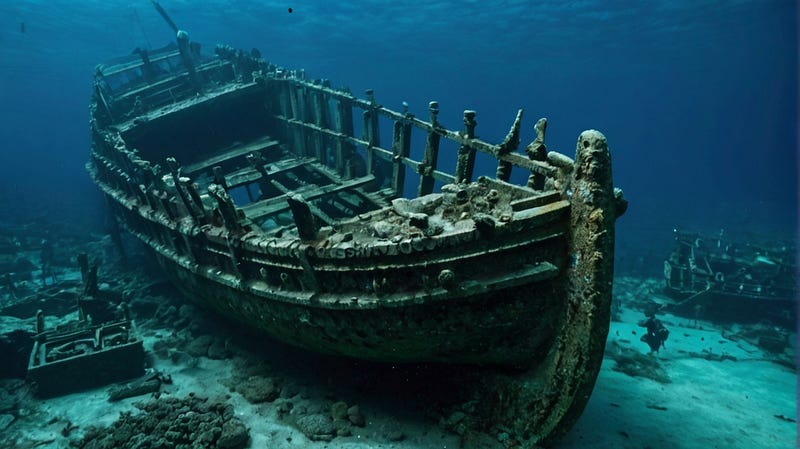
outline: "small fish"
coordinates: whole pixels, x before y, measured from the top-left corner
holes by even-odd
[[[766,256],[760,255],[755,257],[755,262],[758,263],[773,266],[778,264],[775,261]]]
[[[26,32],[26,27],[25,22],[20,22],[20,33],[25,34]]]
[[[646,407],[652,409],[662,411],[666,411],[667,409],[667,407],[659,405],[653,404],[647,404]]]
[[[772,416],[778,419],[786,422],[795,423],[796,421],[795,419],[788,417],[782,414],[778,415],[777,414]]]

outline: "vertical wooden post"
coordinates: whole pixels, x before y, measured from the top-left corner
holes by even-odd
[[[461,183],[470,183],[474,170],[475,156],[476,150],[468,145],[461,145],[458,151],[456,171],[456,182]],[[478,122],[475,120],[476,112],[472,110],[466,110],[463,112],[465,129],[463,137],[467,139],[474,139],[474,130]]]
[[[291,119],[297,120],[302,122],[302,113],[299,89],[297,86],[290,81],[287,85],[287,89],[289,94],[291,111]],[[304,156],[306,150],[304,145],[303,132],[302,127],[296,124],[292,125],[291,124],[293,141],[293,152],[299,157]]]
[[[336,153],[335,157],[336,161],[336,172],[341,176],[347,178],[346,174],[345,157],[345,143],[343,139],[336,139]],[[336,101],[336,131],[343,135],[350,135],[345,132],[345,115],[349,115],[343,100],[341,98]],[[354,118],[350,115],[350,121],[351,131],[353,123],[352,120]],[[352,109],[348,112],[352,113]]]
[[[363,117],[364,119],[364,140],[368,141],[369,145],[366,149],[367,157],[366,166],[367,164],[367,174],[373,174],[375,162],[374,153],[372,147],[380,146],[380,136],[378,126],[378,116],[375,107],[374,91],[368,88],[365,92],[370,105],[370,109],[364,111]]]
[[[298,103],[300,106],[300,114],[299,118],[302,123],[313,123],[313,108],[311,98],[312,92],[304,86],[299,85],[297,86],[298,98]],[[306,157],[316,157],[315,135],[303,126],[300,126],[302,141],[304,152],[303,152]]]
[[[304,104],[304,111],[303,122],[311,124],[317,124],[318,114],[316,96],[316,91],[310,87],[303,86]],[[320,142],[319,134],[317,132],[310,129],[305,129],[306,136],[307,154],[315,158],[324,163],[323,157],[321,153],[322,146]]]
[[[355,177],[352,160],[355,156],[355,148],[351,142],[338,139],[336,143],[336,166],[338,174],[347,179]],[[354,130],[352,112],[352,104],[348,101],[340,98],[337,102],[337,109],[336,113],[337,123],[337,131],[345,136],[353,137]]]
[[[420,181],[418,188],[418,197],[432,193],[434,188],[435,180],[432,176],[437,167],[440,136],[435,130],[440,126],[438,122],[439,105],[437,101],[432,101],[429,103],[430,121],[434,131],[429,132],[427,138],[425,152],[421,163],[419,167]]]
[[[523,110],[519,109],[515,120],[505,139],[499,146],[497,150],[498,165],[496,171],[496,179],[508,182],[510,178],[512,168],[512,164],[510,162],[502,160],[501,157],[516,151],[519,145],[520,139],[520,134],[521,122]]]
[[[221,166],[214,166],[212,169],[213,173],[214,183],[219,185],[227,191],[228,189],[227,181],[226,181],[224,173]]]
[[[392,147],[393,153],[392,166],[393,164],[392,182],[392,186],[397,196],[402,197],[403,195],[406,171],[403,159],[410,155],[410,149],[411,125],[409,121],[395,121],[393,132],[393,143]],[[408,106],[404,101],[404,114],[407,119],[413,118],[413,115],[408,113]]]
[[[547,120],[546,118],[540,118],[534,126],[537,136],[535,140],[524,149],[531,160],[544,161],[547,159],[547,151],[544,142],[546,132]],[[527,186],[536,190],[543,190],[546,179],[544,175],[532,172],[529,176]]]
[[[287,199],[292,214],[300,237],[304,240],[312,240],[316,239],[319,226],[310,209],[308,202],[300,194],[291,194]]]
[[[182,186],[179,173],[180,165],[174,157],[166,157],[166,163],[172,177],[175,189],[188,215],[192,219],[193,223],[196,219],[194,210],[190,201]]]
[[[284,78],[281,79],[279,90],[280,111],[285,120],[282,122],[285,126],[285,136],[282,140],[288,143],[293,143],[294,135],[293,127],[289,121],[292,116],[291,96],[290,83]],[[226,190],[227,190],[227,186],[223,186]]]
[[[327,94],[313,89],[310,93],[313,107],[313,119],[315,124],[322,129],[329,129],[328,108],[328,104],[329,100]],[[324,165],[328,166],[328,150],[327,145],[329,138],[322,133],[317,132],[313,140],[315,147],[315,153],[318,160]]]
[[[225,189],[215,184],[210,184],[207,189],[210,195],[217,200],[218,206],[217,208],[225,226],[228,230],[237,231],[241,229],[238,218],[238,213],[234,204],[231,198]]]
[[[257,180],[259,188],[260,194],[259,198],[269,196],[269,192],[273,189],[270,183],[270,177],[265,167],[266,161],[260,152],[254,152],[246,156],[246,159],[251,166],[253,168],[260,174],[260,178]],[[247,193],[250,200],[252,203],[254,199],[250,189],[250,184],[246,184]]]
[[[200,195],[198,191],[199,185],[191,181],[190,178],[180,178],[181,181],[198,211],[197,218],[201,223],[205,224],[210,215],[209,211],[207,211]]]

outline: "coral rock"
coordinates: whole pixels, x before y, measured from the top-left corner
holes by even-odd
[[[241,421],[235,420],[230,420],[223,425],[221,434],[217,443],[217,447],[221,449],[236,449],[245,447],[249,440],[249,434],[247,429]]]
[[[332,422],[327,416],[320,414],[312,414],[297,419],[296,424],[299,430],[311,440],[316,441],[330,441],[334,438],[335,430]]]

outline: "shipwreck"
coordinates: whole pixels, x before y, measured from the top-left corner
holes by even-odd
[[[796,295],[797,275],[795,246],[783,243],[768,244],[731,239],[722,231],[716,235],[676,230],[674,246],[664,263],[665,292],[676,301],[669,307],[676,312],[695,318],[702,318],[717,321],[746,323],[764,321],[794,329],[796,322]]]
[[[430,101],[427,120],[382,106],[371,89],[362,98],[323,79],[309,79],[302,70],[289,70],[267,62],[258,53],[219,46],[208,56],[158,8],[177,35],[177,42],[161,49],[138,52],[96,67],[91,105],[92,142],[88,172],[105,195],[118,225],[148,246],[172,281],[186,296],[217,312],[292,345],[324,353],[387,362],[440,362],[502,367],[486,393],[492,418],[519,439],[534,444],[550,441],[568,430],[585,406],[599,371],[608,330],[613,272],[614,223],[628,204],[613,186],[610,154],[605,137],[594,129],[579,134],[575,158],[545,149],[546,119],[536,121],[531,143],[519,152],[524,127],[519,109],[503,142],[489,143],[476,137],[476,111],[463,111],[463,127],[451,130],[441,120],[439,103]],[[496,176],[474,176],[478,154],[496,163]],[[521,185],[511,184],[512,169],[524,173]],[[451,161],[456,169],[446,172],[443,161]]]

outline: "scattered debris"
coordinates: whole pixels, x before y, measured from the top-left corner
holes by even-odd
[[[653,404],[647,404],[646,406],[647,408],[662,411],[666,411],[667,409],[667,407]]]
[[[72,447],[80,449],[128,449],[146,447],[200,447],[215,449],[240,449],[246,447],[250,439],[249,432],[241,420],[235,416],[233,406],[224,402],[190,395],[184,398],[163,398],[135,405],[142,413],[123,412],[115,423],[106,428],[89,427],[80,439],[71,442]]]
[[[127,398],[152,393],[158,393],[162,384],[172,384],[172,379],[170,375],[166,375],[158,371],[154,371],[137,380],[113,387],[109,391],[109,401],[113,402]]]
[[[272,402],[279,397],[280,389],[272,378],[261,376],[252,376],[246,379],[232,378],[224,380],[220,383],[222,383],[233,391],[240,393],[249,403],[255,403]]]
[[[671,383],[669,376],[657,358],[633,349],[624,347],[615,341],[611,341],[606,346],[606,356],[615,361],[615,366],[611,369],[623,373],[633,377],[642,377],[650,379],[660,383]]]
[[[108,298],[115,298],[107,289],[99,289],[97,274],[98,266],[96,262],[90,269],[87,254],[81,253],[78,257],[83,283],[82,293],[76,295],[78,320],[65,320],[52,327],[46,326],[46,319],[41,309],[36,314],[34,341],[27,372],[27,379],[34,383],[36,393],[43,397],[55,396],[138,376],[144,371],[144,354],[143,343],[132,320],[127,302],[115,304]]]
[[[298,429],[307,437],[313,441],[331,441],[337,432],[330,417],[320,414],[312,414],[299,417],[295,422]]]
[[[61,429],[60,434],[65,437],[69,437],[73,431],[79,428],[79,426],[73,424],[71,421],[67,420],[67,421],[63,428]]]
[[[725,353],[716,353],[709,349],[703,349],[700,353],[693,351],[689,351],[688,355],[692,357],[700,358],[712,361],[718,362],[727,360],[736,362],[735,361],[739,360],[735,356]]]
[[[723,323],[752,323],[767,319],[788,328],[794,329],[796,318],[796,255],[794,245],[787,243],[761,244],[753,241],[737,242],[729,240],[722,231],[717,235],[707,235],[675,230],[675,247],[664,263],[664,275],[666,282],[666,292],[678,301],[670,310],[692,318],[702,318]]]

